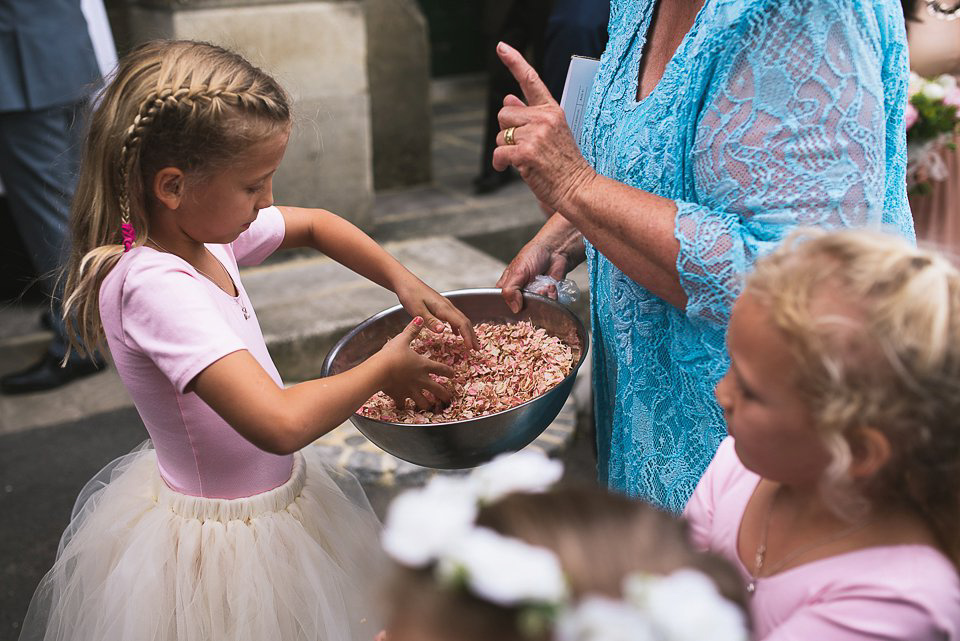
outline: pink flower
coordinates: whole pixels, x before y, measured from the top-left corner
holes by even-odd
[[[944,98],[944,104],[957,107],[960,109],[960,86],[956,86],[949,90]]]
[[[919,117],[919,113],[915,106],[908,102],[905,113],[905,124],[907,131],[915,124]]]

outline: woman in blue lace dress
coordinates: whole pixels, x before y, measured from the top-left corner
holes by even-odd
[[[511,263],[498,284],[515,310],[521,304],[518,288],[540,272],[560,278],[585,257],[590,276],[599,477],[610,486],[677,512],[683,508],[726,431],[712,390],[729,364],[723,342],[729,311],[749,266],[795,226],[834,227],[880,225],[911,238],[914,232],[906,198],[904,116],[908,70],[903,13],[897,0],[613,0],[607,42],[577,148],[560,110],[518,52],[501,44],[497,51],[524,88],[526,102],[509,95],[504,102],[494,167],[515,166],[542,203],[557,212]]]

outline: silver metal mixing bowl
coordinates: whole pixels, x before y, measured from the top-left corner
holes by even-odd
[[[462,421],[424,424],[404,424],[387,422],[353,414],[350,421],[373,443],[397,457],[421,466],[442,469],[458,469],[476,466],[491,459],[498,454],[521,449],[543,432],[556,417],[571,391],[576,373],[586,356],[588,336],[580,319],[564,306],[546,297],[524,293],[524,308],[517,314],[512,313],[504,301],[499,288],[457,290],[444,293],[473,323],[490,322],[508,323],[527,320],[574,346],[574,367],[565,379],[545,394],[505,411]],[[324,362],[322,372],[324,376],[342,373],[365,360],[401,331],[411,320],[411,316],[398,304],[365,320],[341,339],[331,350]]]

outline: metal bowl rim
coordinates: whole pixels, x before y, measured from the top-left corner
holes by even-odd
[[[589,344],[581,345],[580,358],[566,377],[544,393],[516,406],[493,413],[460,421],[431,422],[427,423],[396,423],[368,417],[355,412],[352,415],[374,424],[391,427],[417,429],[421,430],[425,427],[450,427],[467,425],[514,411],[540,400],[575,377],[580,367],[587,357]],[[342,347],[362,331],[382,318],[404,308],[401,304],[397,304],[374,315],[363,321],[345,335],[333,346],[322,364],[323,377],[329,376],[329,368]],[[529,292],[522,292],[523,298],[531,298],[543,302],[562,311],[573,319],[579,335],[585,337],[585,342],[589,343],[589,336],[583,323],[577,315],[564,305],[550,298]],[[468,288],[441,292],[441,296],[501,293],[502,288]]]

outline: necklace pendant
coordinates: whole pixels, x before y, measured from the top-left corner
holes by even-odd
[[[746,591],[750,597],[754,595],[756,589],[756,585],[755,581],[751,580],[746,586]]]
[[[235,300],[242,313],[245,320],[249,320],[250,315],[245,305],[241,300],[239,294]]]

